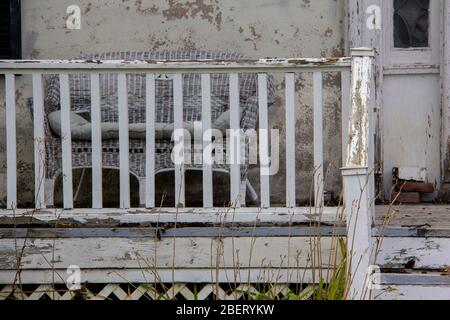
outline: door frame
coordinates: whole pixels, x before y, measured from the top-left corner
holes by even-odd
[[[449,117],[450,115],[450,0],[444,0],[443,15],[441,38],[442,43],[441,58],[441,66],[440,70],[441,74],[441,84],[442,90],[441,94],[442,104],[442,125],[441,129],[442,133],[441,142],[441,155],[442,177],[444,182],[446,183],[450,182],[449,169],[449,149],[450,121]]]
[[[423,64],[424,70],[416,67],[412,68],[396,66],[397,70],[391,71],[390,67],[386,67],[385,63],[387,51],[386,48],[386,21],[391,20],[387,17],[392,13],[387,3],[393,0],[345,0],[346,17],[345,26],[345,40],[346,46],[345,51],[347,56],[351,47],[368,47],[376,49],[376,90],[375,94],[376,144],[376,160],[377,166],[376,171],[378,179],[382,183],[384,167],[383,162],[384,157],[383,138],[383,83],[384,75],[390,72],[400,72],[413,74],[423,72],[430,72],[431,65],[425,59]],[[439,28],[438,40],[440,42],[433,73],[440,73],[441,91],[441,153],[440,157],[441,161],[441,182],[450,182],[450,175],[445,175],[449,170],[449,164],[450,104],[450,0],[440,0],[440,12],[438,24]],[[381,15],[380,28],[368,28],[368,20],[375,12],[368,11],[369,8],[376,8],[379,7]],[[432,2],[439,2],[436,0],[429,0]]]

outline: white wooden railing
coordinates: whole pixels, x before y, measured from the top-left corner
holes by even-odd
[[[211,100],[210,75],[216,73],[230,73],[230,129],[240,129],[238,73],[258,73],[259,129],[268,129],[267,73],[281,73],[285,75],[286,118],[286,203],[284,208],[273,208],[270,201],[270,183],[265,166],[261,165],[261,208],[237,212],[241,221],[250,221],[257,218],[269,222],[281,219],[280,213],[297,212],[296,193],[296,144],[301,142],[296,140],[296,98],[295,82],[297,73],[313,72],[314,96],[314,191],[316,208],[324,205],[323,156],[323,72],[340,72],[342,79],[342,136],[344,201],[347,224],[347,251],[348,268],[351,281],[350,298],[361,298],[367,289],[367,271],[373,258],[372,229],[374,217],[374,127],[373,123],[374,75],[374,52],[370,48],[353,49],[351,58],[327,59],[285,59],[249,61],[236,63],[222,61],[180,62],[110,61],[95,62],[89,61],[0,61],[0,74],[5,74],[7,165],[7,209],[14,209],[17,204],[16,95],[16,75],[32,75],[33,86],[35,159],[36,207],[40,209],[45,207],[45,189],[40,185],[45,177],[43,165],[45,161],[44,103],[43,74],[59,74],[62,134],[63,190],[64,209],[73,209],[69,73],[87,73],[91,75],[92,122],[92,209],[72,210],[73,217],[88,212],[106,212],[97,209],[102,208],[102,150],[100,112],[99,73],[119,73],[118,81],[120,146],[120,207],[125,209],[130,207],[129,157],[127,92],[126,73],[146,74],[146,167],[145,200],[147,208],[155,208],[155,119],[155,74],[174,74],[174,128],[179,129],[183,128],[182,73],[202,73],[202,127],[205,134],[211,127]],[[217,218],[212,215],[213,198],[212,168],[208,161],[203,161],[203,196],[204,208],[188,212],[203,213],[194,216],[186,211],[178,217],[178,209],[172,208],[177,214],[175,218],[169,214],[162,219],[185,219],[190,222]],[[176,203],[183,206],[185,202],[184,170],[183,163],[176,165],[175,176]],[[230,184],[230,199],[238,199],[240,179],[239,163],[231,164]],[[259,160],[263,165],[269,162],[269,142],[267,134],[259,134]],[[203,149],[211,143],[212,137],[204,134]],[[1,215],[17,215],[12,210],[0,210]],[[117,210],[125,217],[130,217],[129,210]],[[239,144],[234,144],[234,154],[239,156]],[[294,214],[290,221],[300,221],[299,215]],[[261,218],[259,210],[272,213]],[[182,136],[175,142],[184,145]],[[232,205],[241,207],[240,200]]]
[[[127,92],[126,74],[133,73],[146,74],[146,166],[145,201],[148,208],[155,208],[155,120],[152,116],[155,112],[155,74],[174,74],[174,128],[180,130],[183,126],[183,88],[181,74],[186,73],[202,74],[202,122],[204,134],[211,128],[210,75],[216,73],[230,73],[230,128],[240,130],[238,73],[257,73],[259,93],[259,128],[261,132],[268,129],[267,73],[285,73],[286,89],[286,208],[296,208],[296,144],[301,142],[296,140],[296,109],[297,93],[295,89],[296,73],[313,73],[314,95],[314,184],[315,206],[320,208],[324,204],[323,135],[323,73],[328,72],[340,72],[342,79],[342,124],[343,158],[347,159],[348,149],[353,156],[356,151],[349,144],[349,125],[353,129],[352,134],[362,135],[367,133],[356,131],[349,112],[351,88],[355,92],[358,79],[354,79],[352,87],[350,81],[352,57],[331,59],[271,59],[240,62],[210,61],[196,62],[98,61],[56,60],[36,61],[38,60],[0,61],[0,74],[5,74],[7,162],[7,208],[11,209],[17,206],[16,94],[15,84],[17,75],[31,75],[33,85],[35,160],[36,208],[45,208],[45,189],[41,185],[45,179],[43,167],[45,160],[44,105],[43,74],[59,74],[60,80],[62,151],[63,199],[65,209],[73,209],[71,143],[69,73],[86,73],[91,75],[92,125],[92,208],[102,208],[102,146],[101,135],[99,73],[118,73],[118,89],[120,149],[120,208],[130,208],[129,154]],[[204,160],[203,171],[204,208],[211,208],[213,204],[212,166]],[[175,203],[184,206],[185,202],[184,170],[182,164],[175,164]],[[230,199],[234,200],[239,198],[240,180],[240,164],[236,161],[230,167]],[[268,175],[262,172],[266,169],[261,165],[260,195],[262,208],[270,208],[270,180]],[[259,159],[262,164],[269,164],[269,138],[267,134],[259,134]],[[211,143],[211,136],[204,135],[204,148]],[[232,148],[239,160],[239,147],[236,143]],[[239,208],[242,204],[241,200],[236,200],[233,205]]]

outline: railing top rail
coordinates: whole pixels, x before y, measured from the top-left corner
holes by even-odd
[[[204,60],[170,61],[166,60],[158,61],[153,60],[143,61],[107,60],[0,60],[0,73],[19,73],[23,74],[32,73],[58,73],[65,72],[72,73],[79,72],[90,73],[95,72],[108,73],[115,72],[138,73],[146,72],[163,73],[224,73],[237,72],[242,73],[275,72],[306,72],[319,70],[324,72],[341,71],[351,66],[351,58],[347,57],[341,58],[302,58],[272,59],[243,60],[235,61],[211,60]]]

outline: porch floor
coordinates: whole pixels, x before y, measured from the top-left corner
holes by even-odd
[[[381,235],[389,237],[450,237],[450,205],[433,205],[422,204],[418,205],[376,206],[376,223],[377,235]]]
[[[280,227],[297,223],[301,224],[318,218],[313,209],[309,208],[299,208],[292,210],[285,208],[273,208],[264,210],[253,208],[245,208],[237,209],[232,212],[226,210],[210,209],[185,209],[177,213],[176,209],[161,208],[157,210],[136,209],[132,210],[118,209],[82,209],[66,210],[46,209],[38,211],[19,209],[14,212],[0,209],[0,225],[9,223],[13,216],[16,221],[21,221],[20,215],[24,215],[43,222],[53,220],[57,217],[70,220],[74,223],[73,228],[79,225],[85,227],[89,225],[89,221],[95,221],[95,226],[105,225],[110,227],[113,221],[120,223],[142,223],[149,222],[168,223],[177,221],[181,223],[190,223],[201,222],[207,225],[214,225],[219,221],[231,223],[248,224],[253,226],[256,220],[258,225],[267,226],[274,224]],[[427,237],[450,238],[450,205],[437,205],[421,204],[417,205],[376,206],[376,223],[374,236],[397,237]],[[325,208],[320,220],[328,225],[336,222],[336,215],[342,211],[338,208]],[[25,223],[29,224],[30,220],[24,218]],[[342,226],[342,219],[337,222]]]

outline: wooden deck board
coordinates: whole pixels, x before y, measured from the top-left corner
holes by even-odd
[[[264,209],[244,208],[229,212],[216,211],[216,209],[187,209],[179,213],[164,209],[159,212],[148,211],[142,209],[134,210],[102,209],[104,210],[80,209],[54,212],[50,210],[37,212],[22,210],[17,210],[13,213],[6,210],[0,210],[0,225],[7,229],[13,220],[18,224],[23,220],[29,226],[31,217],[34,224],[38,222],[42,228],[42,223],[59,221],[66,222],[62,227],[90,227],[90,221],[97,228],[105,227],[141,226],[151,226],[155,223],[160,224],[177,222],[181,224],[188,224],[193,223],[196,227],[203,226],[213,227],[222,224],[230,223],[236,226],[243,227],[247,225],[254,227],[293,227],[319,220],[326,225],[330,226],[337,224],[342,227],[345,223],[337,217],[341,210],[337,208],[326,208],[320,217],[308,208],[287,209],[280,208]],[[376,226],[375,235],[383,235],[389,237],[450,237],[450,206],[440,205],[429,205],[424,204],[412,206],[376,206]],[[384,227],[383,222],[388,219],[390,223]]]
[[[450,237],[450,206],[440,205],[423,205],[409,206],[377,206],[376,211],[376,223],[378,231],[384,230],[383,234],[387,236],[395,236],[395,230],[402,233],[402,235],[399,232],[398,236],[406,236],[405,232],[409,230],[409,236],[431,236]],[[389,224],[384,227],[384,221],[389,220]]]

